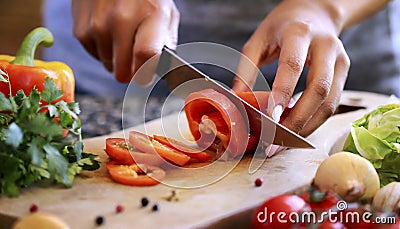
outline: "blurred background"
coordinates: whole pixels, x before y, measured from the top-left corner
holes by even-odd
[[[0,15],[0,53],[2,54],[15,55],[18,47],[25,35],[34,28],[38,26],[42,25],[42,11],[41,13],[42,0],[0,0],[0,9],[2,9]],[[39,48],[37,55],[39,58],[41,55],[41,51]]]

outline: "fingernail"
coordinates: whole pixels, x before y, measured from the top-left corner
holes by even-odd
[[[282,105],[278,105],[273,109],[272,114],[273,115],[271,115],[274,121],[279,122],[281,116],[283,112],[283,107]]]

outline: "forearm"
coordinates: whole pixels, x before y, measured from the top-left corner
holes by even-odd
[[[333,20],[339,33],[345,29],[350,27],[355,24],[356,24],[369,17],[381,10],[392,0],[315,0],[320,2],[322,6],[327,8],[328,12]]]

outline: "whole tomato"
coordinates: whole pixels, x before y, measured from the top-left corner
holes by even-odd
[[[302,194],[301,195],[301,196],[310,206],[312,210],[313,211],[319,214],[323,213],[321,212],[326,212],[330,209],[331,209],[335,208],[337,204],[340,199],[339,198],[333,191],[329,190],[321,190],[313,186],[307,190],[307,191]]]
[[[263,228],[292,228],[300,224],[295,222],[304,211],[310,211],[311,209],[309,205],[300,197],[296,195],[286,194],[281,195],[269,199],[260,206],[256,211],[253,216],[252,221],[252,228],[256,229]]]
[[[357,207],[359,208],[351,208],[344,210],[340,212],[342,220],[342,223],[349,229],[372,228],[376,228],[376,225],[373,223],[375,219],[375,216],[369,211],[361,207]]]

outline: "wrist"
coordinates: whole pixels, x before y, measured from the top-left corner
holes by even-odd
[[[384,8],[384,7],[393,0],[310,0],[315,2],[319,5],[324,8],[325,12],[327,12],[329,16],[334,24],[337,30],[338,34],[347,28],[371,16]]]
[[[337,35],[339,35],[343,30],[345,28],[347,13],[344,7],[336,1],[326,0],[316,0],[321,8],[323,8],[323,10],[331,20],[336,31]]]

